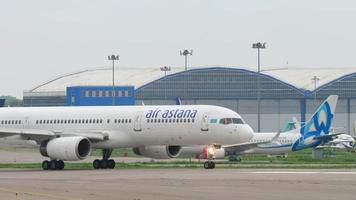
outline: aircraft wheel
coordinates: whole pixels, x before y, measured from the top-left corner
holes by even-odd
[[[57,169],[62,170],[63,170],[65,165],[63,161],[62,160],[58,160],[60,161],[57,161]]]
[[[114,160],[111,159],[107,161],[108,168],[110,169],[114,169],[116,164]]]
[[[58,165],[57,166],[57,161],[53,160],[49,162],[49,169],[52,170],[56,170]]]
[[[42,162],[42,169],[44,170],[48,170],[49,168],[49,161],[46,160]]]
[[[242,161],[242,160],[240,156],[237,156],[237,160],[235,161],[240,162]]]
[[[214,169],[215,167],[215,162],[211,161],[210,165],[211,163],[211,165],[210,169]]]
[[[93,166],[95,169],[99,169],[100,167],[100,161],[101,160],[97,159],[93,161]]]
[[[204,168],[206,169],[210,169],[210,161],[205,161],[204,164]]]
[[[100,163],[100,168],[103,169],[107,169],[108,167],[108,160],[101,160]]]

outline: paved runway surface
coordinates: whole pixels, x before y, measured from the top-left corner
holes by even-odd
[[[144,200],[171,199],[175,200],[186,199],[212,200],[239,199],[264,199],[268,200],[285,199],[291,200],[310,199],[316,200],[335,199],[356,199],[356,170],[260,170],[224,169],[207,170],[199,169],[141,169],[109,170],[72,170],[54,171],[1,169],[0,174],[0,200],[16,199],[15,193],[19,192],[18,199],[25,200],[59,199],[66,200],[84,199],[95,200],[100,199]]]

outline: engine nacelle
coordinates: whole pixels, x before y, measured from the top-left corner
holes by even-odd
[[[145,146],[133,148],[133,152],[137,155],[138,155],[151,158],[160,159],[164,159],[175,158],[180,155],[181,150],[181,146],[157,145],[154,145],[150,146]]]
[[[72,137],[63,137],[57,138],[47,141],[42,142],[40,147],[40,151],[41,155],[54,159],[66,161],[74,161],[86,159],[85,158],[90,154],[91,150],[91,144],[89,140],[87,138],[79,136],[74,136]]]

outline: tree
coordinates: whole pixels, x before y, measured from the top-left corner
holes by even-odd
[[[19,99],[15,98],[17,97],[9,96],[0,96],[0,99],[5,99],[5,107],[22,107],[23,105],[23,100]]]

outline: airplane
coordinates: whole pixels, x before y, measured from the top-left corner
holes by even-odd
[[[337,135],[330,141],[322,144],[314,148],[316,149],[331,148],[344,149],[348,151],[355,151],[356,143],[356,138],[348,134],[344,133],[339,133],[339,135]],[[285,129],[290,130],[300,127],[300,124],[298,120],[294,117],[292,120],[293,121],[288,122],[285,128]],[[336,127],[338,128],[332,127],[330,128],[330,132],[335,134],[337,129],[344,129],[341,127]]]
[[[250,154],[257,154],[282,156],[286,156],[288,152],[301,150],[308,148],[314,148],[322,144],[332,141],[334,137],[337,137],[341,133],[332,134],[330,133],[332,121],[334,118],[336,105],[339,96],[331,95],[322,103],[310,119],[302,126],[297,123],[296,119],[293,119],[293,127],[287,129],[287,131],[280,133],[254,133],[253,137],[248,142],[232,146],[226,145],[215,153],[215,159],[221,159],[228,155],[230,161],[241,161],[239,155]],[[201,146],[186,146],[182,148],[181,155],[196,155],[197,158],[201,157],[204,158],[208,157],[207,152],[209,152],[209,147],[199,145]]]
[[[332,148],[343,149],[349,151],[355,151],[356,143],[356,138],[348,134],[344,133],[339,133],[339,135],[336,135],[331,141],[324,143],[314,148],[317,149]],[[300,124],[298,120],[294,117],[291,121],[287,123],[284,129],[287,130],[291,130],[300,127]],[[330,132],[335,134],[336,130],[339,129],[344,129],[341,127],[336,127],[338,128],[332,127],[330,128]]]
[[[253,130],[241,117],[238,113],[226,108],[207,105],[184,105],[156,106],[106,106],[84,107],[32,107],[0,108],[0,137],[14,137],[20,140],[27,140],[34,141],[38,144],[41,155],[50,159],[42,162],[42,169],[47,170],[60,170],[64,168],[64,161],[78,161],[87,158],[90,154],[92,149],[102,149],[102,160],[97,159],[93,161],[93,168],[98,169],[115,168],[115,161],[110,158],[113,148],[133,148],[136,153],[145,156],[159,158],[173,158],[179,155],[183,145],[201,145],[210,146],[217,150],[223,144],[232,146],[249,141],[253,135]],[[208,158],[204,164],[204,168],[211,169],[215,167],[214,159]],[[222,120],[226,120],[230,123],[217,123]]]
[[[316,149],[332,148],[343,149],[349,151],[355,151],[356,143],[356,138],[344,133],[337,136],[332,140],[324,144],[317,146]]]

